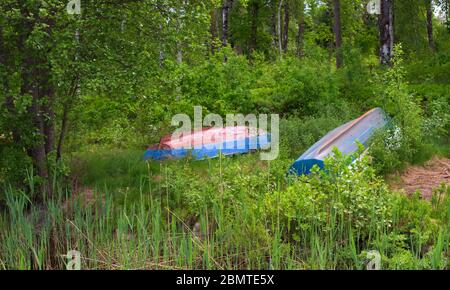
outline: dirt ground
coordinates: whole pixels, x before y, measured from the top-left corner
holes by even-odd
[[[442,183],[449,184],[450,170],[450,159],[444,158],[439,158],[435,157],[429,161],[423,166],[410,166],[398,177],[397,177],[395,182],[391,183],[392,189],[403,189],[407,194],[411,194],[418,190],[422,191],[422,197],[426,199],[430,199],[433,193],[433,189],[439,187]]]

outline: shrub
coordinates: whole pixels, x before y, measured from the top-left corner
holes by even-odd
[[[352,231],[362,237],[369,237],[373,231],[380,231],[391,226],[391,196],[386,186],[380,178],[376,176],[375,171],[370,167],[368,158],[364,157],[352,163],[355,156],[345,156],[334,150],[334,157],[327,158],[325,162],[325,170],[319,171],[317,167],[310,176],[304,176],[299,178],[283,192],[278,192],[266,195],[266,207],[272,215],[272,219],[279,219],[290,236],[300,238],[303,233],[313,229],[326,236],[331,232],[340,232],[337,243],[348,243],[348,234]],[[277,216],[279,210],[280,216]]]
[[[30,159],[27,154],[15,146],[9,146],[0,144],[0,188],[4,186],[10,185],[15,186],[20,186],[24,184],[27,175],[27,171],[32,167],[31,157]],[[0,194],[0,199],[2,198],[2,194]]]
[[[371,147],[371,155],[375,158],[377,170],[382,173],[388,173],[402,168],[406,162],[412,162],[415,155],[421,147],[423,143],[423,136],[422,132],[423,120],[421,107],[417,104],[412,95],[408,93],[404,79],[404,73],[401,44],[395,46],[395,54],[392,67],[387,70],[383,76],[383,81],[385,85],[384,91],[379,103],[392,118],[388,129],[381,133],[375,140],[375,145]]]
[[[287,156],[291,158],[297,158],[311,146],[330,131],[350,120],[356,115],[348,103],[342,100],[336,100],[331,104],[323,104],[321,113],[314,116],[299,118],[301,117],[294,116],[283,119],[280,120],[280,138],[282,145],[282,151],[286,152]]]
[[[447,100],[443,99],[438,99],[430,101],[427,105],[425,113],[426,113],[422,129],[424,136],[433,140],[441,140],[449,137],[450,113],[449,105]]]

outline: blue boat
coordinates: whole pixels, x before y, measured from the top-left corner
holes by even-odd
[[[381,108],[375,108],[360,117],[345,124],[335,129],[328,133],[305,152],[292,164],[288,171],[288,174],[306,175],[310,173],[314,165],[316,165],[323,170],[324,166],[324,162],[325,158],[331,155],[334,147],[344,154],[351,154],[357,152],[358,148],[357,141],[361,142],[366,148],[370,139],[377,130],[384,127],[388,123],[386,114],[384,112]]]

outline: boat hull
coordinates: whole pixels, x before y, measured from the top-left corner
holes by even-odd
[[[357,152],[358,149],[357,140],[367,148],[370,139],[376,131],[384,127],[387,123],[387,117],[383,110],[379,108],[375,108],[360,117],[341,126],[333,130],[326,135],[312,146],[295,161],[288,170],[288,174],[305,175],[310,174],[312,168],[316,165],[323,170],[325,158],[331,155],[335,147],[344,154],[351,154]]]
[[[158,146],[161,147],[166,147],[168,149],[150,148],[145,151],[143,159],[146,160],[152,159],[153,160],[164,160],[179,159],[187,157],[190,157],[195,160],[200,160],[218,157],[220,154],[225,155],[231,155],[248,153],[253,150],[267,149],[270,145],[270,141],[271,137],[269,133],[265,133],[260,135],[250,136],[242,137],[239,139],[233,139],[228,141],[224,136],[225,141],[221,142],[210,143],[211,137],[205,135],[198,138],[195,140],[199,140],[203,137],[203,141],[199,141],[191,148],[185,148],[181,147],[177,148],[173,148],[169,146]],[[174,143],[173,140],[170,142]]]

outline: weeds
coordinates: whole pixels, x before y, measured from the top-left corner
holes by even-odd
[[[127,157],[118,163],[113,175],[108,170],[103,173],[105,183],[84,184],[84,188],[91,186],[93,197],[88,199],[81,191],[77,195],[59,186],[53,199],[47,200],[45,209],[36,205],[21,191],[9,188],[5,191],[7,211],[0,216],[0,266],[5,269],[64,269],[68,261],[66,254],[71,250],[80,251],[82,269],[363,269],[367,263],[366,252],[377,251],[382,255],[382,268],[426,268],[437,269],[448,268],[448,227],[449,197],[447,189],[441,189],[432,203],[415,198],[410,199],[388,190],[383,181],[376,176],[366,157],[348,167],[347,157],[336,154],[336,158],[327,161],[327,174],[318,171],[311,176],[287,181],[284,176],[287,161],[279,160],[270,164],[260,162],[252,155],[212,160],[197,163],[182,161],[148,166]],[[128,184],[129,189],[123,189],[125,181],[117,182],[122,174],[128,177],[129,171],[136,172],[139,182]]]

